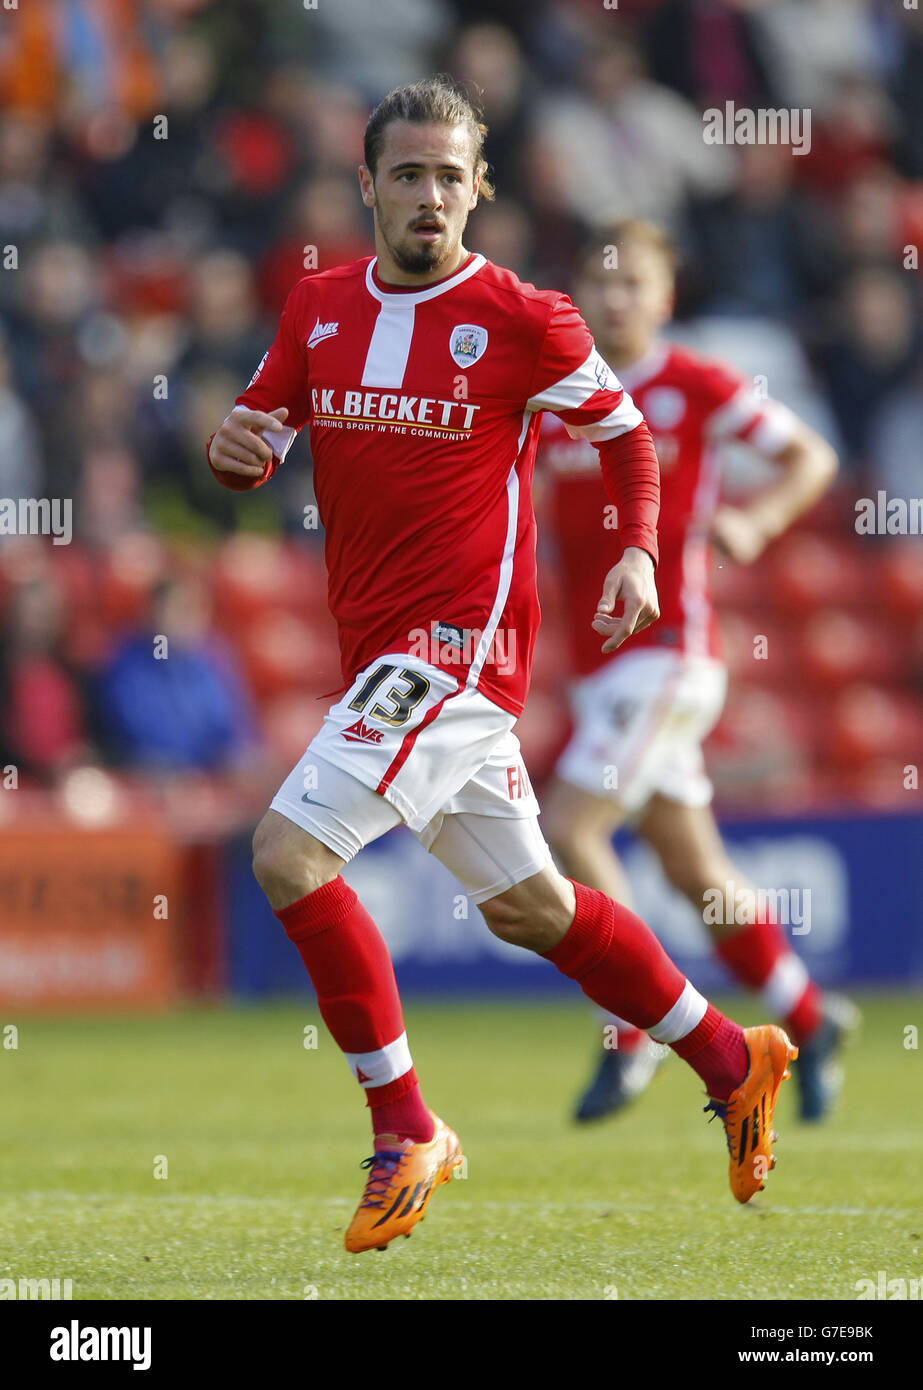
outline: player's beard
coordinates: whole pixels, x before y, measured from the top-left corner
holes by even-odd
[[[381,236],[396,265],[406,274],[425,274],[437,268],[448,259],[454,248],[446,238],[438,242],[422,243],[418,245],[400,245],[392,239],[379,211],[378,226]]]

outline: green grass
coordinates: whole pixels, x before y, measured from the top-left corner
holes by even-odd
[[[707,1298],[854,1298],[857,1279],[923,1275],[921,1053],[903,1047],[905,1025],[920,1023],[920,997],[863,999],[864,1029],[849,1051],[847,1089],[840,1112],[824,1127],[802,1127],[795,1120],[794,1082],[786,1084],[777,1114],[779,1163],[762,1194],[742,1208],[729,1195],[723,1131],[702,1116],[699,1084],[680,1060],[671,1057],[642,1101],[619,1119],[584,1130],[569,1123],[570,1105],[590,1063],[594,1021],[582,1004],[409,1005],[407,1027],[427,1100],[459,1131],[468,1157],[467,1177],[441,1189],[411,1240],[398,1240],[385,1254],[347,1255],[341,1240],[363,1185],[358,1163],[369,1151],[367,1116],[342,1059],[321,1026],[317,1051],[302,1047],[304,1025],[320,1022],[308,1006],[192,1010],[157,1019],[21,1019],[18,1051],[0,1050],[4,1150],[0,1183],[0,1278],[71,1278],[76,1299],[302,1299],[312,1286],[318,1299],[604,1299]],[[154,1178],[155,1156],[167,1158],[168,1178]],[[750,1002],[734,1010],[744,1023],[757,1020]]]

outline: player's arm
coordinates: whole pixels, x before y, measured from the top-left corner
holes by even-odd
[[[622,557],[605,577],[602,595],[592,622],[593,629],[606,638],[602,653],[614,652],[629,636],[644,629],[660,617],[654,570],[658,559],[657,526],[660,504],[660,471],[653,440],[646,422],[642,420],[631,431],[596,443],[607,494],[616,509],[618,532],[623,548]],[[621,601],[622,616],[615,616],[615,607]]]
[[[830,444],[798,417],[793,417],[790,441],[774,453],[759,452],[779,467],[779,479],[742,506],[721,505],[717,508],[712,521],[712,539],[729,557],[741,563],[752,563],[771,541],[788,529],[800,516],[812,507],[832,483],[838,468],[837,456]]]
[[[716,544],[733,559],[746,564],[756,559],[764,548],[816,502],[834,479],[839,464],[833,448],[798,416],[776,400],[759,398],[748,381],[721,363],[709,363],[701,380],[711,400],[712,410],[705,427],[711,444],[733,441],[744,443],[757,454],[778,467],[778,479],[744,504],[718,506],[712,518],[712,535]]]
[[[297,327],[300,285],[296,285],[286,301],[276,338],[233,408],[208,442],[207,455],[212,473],[222,485],[235,490],[248,490],[266,483],[280,465],[310,412],[307,364]]]
[[[596,349],[586,324],[570,300],[563,295],[553,310],[533,382],[528,408],[548,410],[559,416],[572,438],[584,437],[598,449],[607,496],[616,509],[622,557],[607,574],[592,625],[605,639],[602,652],[613,652],[630,634],[641,630],[660,617],[653,571],[658,560],[657,529],[660,500],[659,467],[651,433],[638,410]],[[616,604],[622,604],[621,616],[615,616]]]

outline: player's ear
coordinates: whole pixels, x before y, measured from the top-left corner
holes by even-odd
[[[363,202],[366,206],[371,208],[375,206],[375,201],[374,182],[372,174],[365,164],[361,164],[358,168],[361,194]]]
[[[481,170],[477,169],[474,174],[472,194],[469,200],[468,211],[473,211],[477,204],[479,189],[481,178]]]

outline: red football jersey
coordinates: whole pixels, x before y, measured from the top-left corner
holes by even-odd
[[[708,536],[719,493],[718,444],[732,439],[745,440],[766,456],[779,452],[790,439],[794,417],[778,402],[759,398],[750,382],[735,370],[683,348],[658,342],[641,360],[620,372],[620,379],[652,430],[661,469],[661,507],[658,525],[660,558],[656,577],[661,619],[627,641],[619,655],[657,644],[688,652],[719,657],[721,652],[719,631],[710,595]],[[595,456],[580,439],[572,439],[556,419],[547,418],[542,426],[538,466],[550,476],[550,514],[554,518],[566,600],[572,615],[574,665],[578,674],[588,674],[615,657],[601,653],[601,639],[583,619],[594,613],[599,596],[598,572],[612,561],[613,528],[619,525],[601,482]]]
[[[642,417],[596,349],[580,314],[565,294],[537,290],[479,255],[471,255],[455,274],[419,289],[382,284],[372,257],[303,279],[290,291],[276,338],[237,405],[268,411],[286,405],[288,429],[261,481],[271,476],[300,427],[309,424],[315,491],[325,535],[329,604],[338,626],[345,681],[383,653],[413,652],[461,677],[507,711],[519,715],[525,698],[539,618],[531,482],[542,410],[556,411],[572,434],[598,445],[590,450],[598,471],[618,454],[622,435],[637,430],[649,439]],[[656,560],[657,471],[651,447],[647,472],[631,470],[621,505],[629,531],[619,539],[648,550]],[[597,589],[614,561],[601,546]],[[231,487],[251,482],[218,472],[215,476]]]

